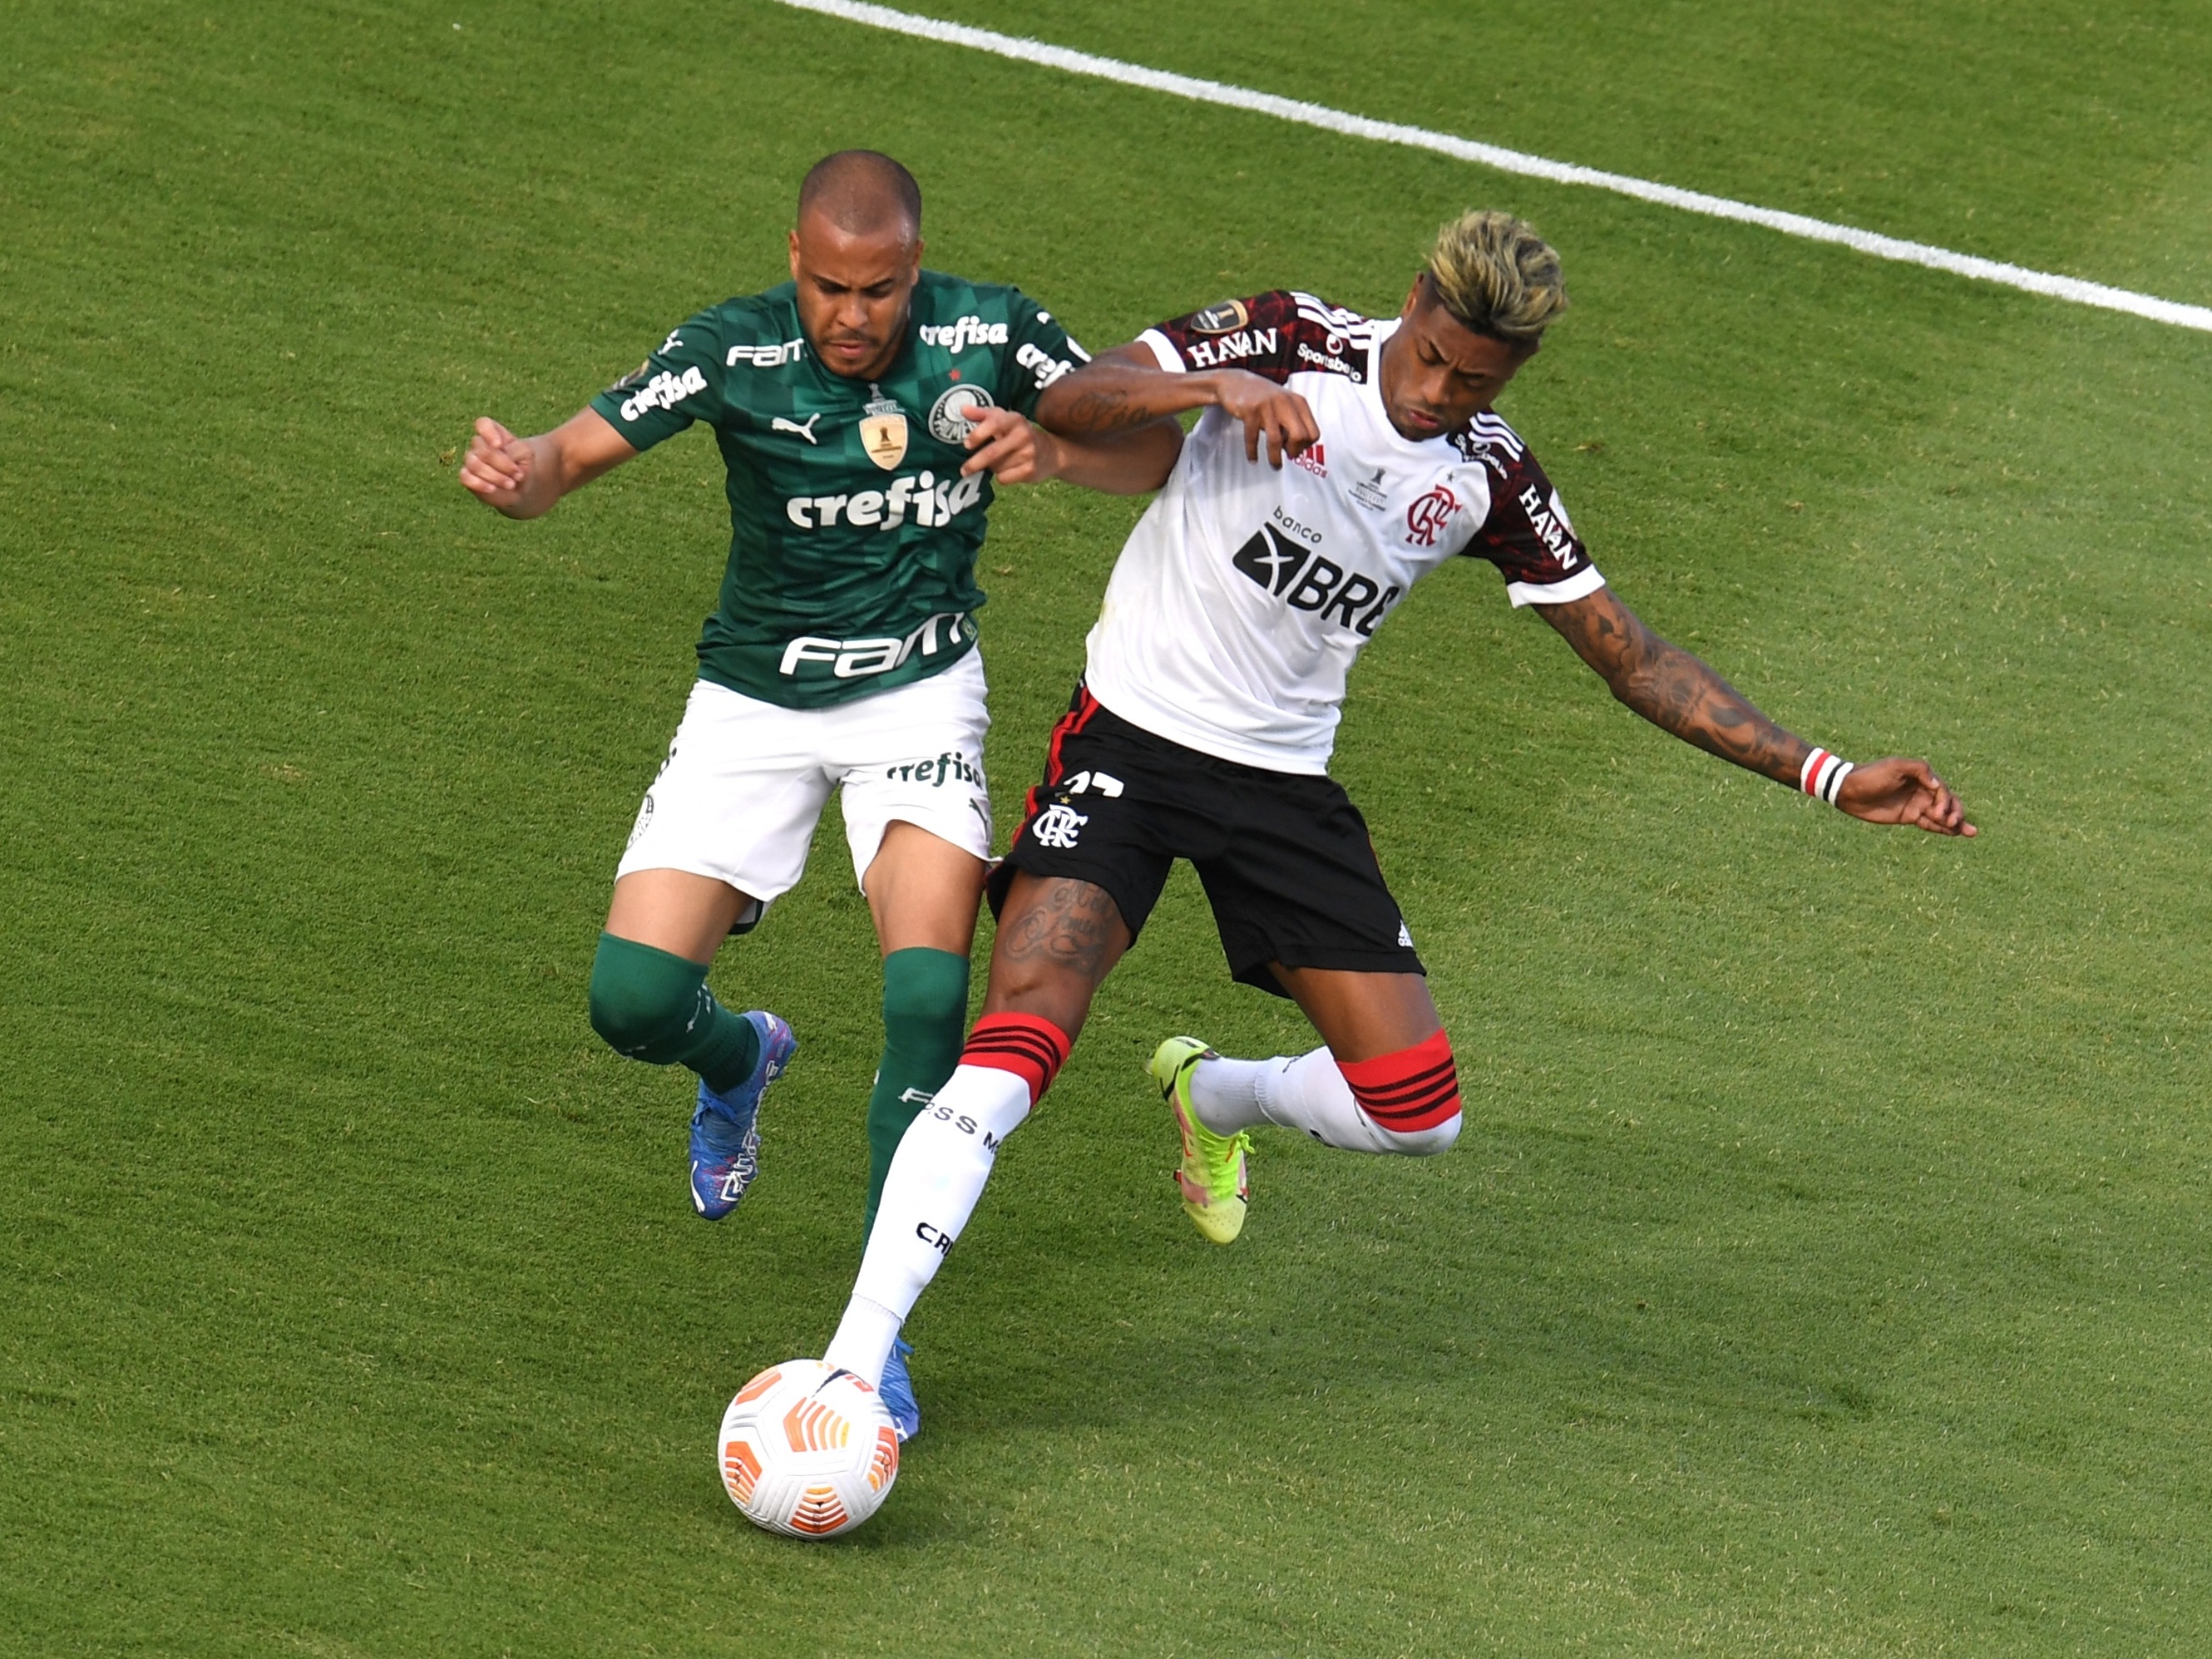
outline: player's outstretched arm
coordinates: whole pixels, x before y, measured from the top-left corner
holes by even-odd
[[[1307,450],[1319,437],[1318,424],[1304,397],[1261,376],[1239,368],[1176,374],[1162,371],[1151,347],[1140,341],[1115,348],[1046,389],[1038,400],[1035,419],[1050,431],[1063,435],[1102,434],[1125,431],[1187,410],[1217,406],[1245,426],[1248,459],[1256,462],[1264,444],[1273,467]]]
[[[1578,600],[1540,606],[1545,617],[1606,682],[1617,699],[1654,724],[1705,750],[1788,786],[1797,787],[1813,746],[1772,722],[1703,660],[1657,635],[1607,587]],[[1856,766],[1844,779],[1834,804],[1848,813],[1871,823],[1909,824],[1935,833],[1972,836],[1978,832],[1949,789],[1921,759],[1891,757]]]
[[[495,421],[481,416],[459,475],[463,486],[500,513],[514,519],[533,519],[550,510],[560,499],[639,453],[594,410],[586,408],[552,432],[520,439]]]
[[[1133,495],[1159,489],[1171,472],[1183,441],[1181,428],[1172,419],[1158,419],[1129,431],[1085,438],[1054,435],[1012,410],[973,407],[963,411],[971,425],[965,441],[971,453],[961,469],[963,476],[989,471],[1000,484],[1034,483],[1053,477],[1109,494]]]

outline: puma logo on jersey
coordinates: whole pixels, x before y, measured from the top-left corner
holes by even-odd
[[[1267,525],[1239,548],[1231,562],[1240,573],[1293,609],[1317,614],[1322,621],[1337,623],[1368,637],[1402,591],[1395,585],[1384,588],[1364,574],[1348,571],[1316,551],[1292,542]]]
[[[813,431],[814,425],[821,418],[819,411],[811,416],[802,424],[781,416],[773,417],[771,423],[771,431],[792,433],[805,439],[811,446],[819,443]]]

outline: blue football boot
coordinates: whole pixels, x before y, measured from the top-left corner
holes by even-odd
[[[890,1417],[902,1443],[919,1435],[921,1414],[913,1390],[906,1359],[912,1351],[911,1344],[896,1338],[878,1392]]]
[[[690,1187],[695,1207],[702,1218],[717,1221],[734,1210],[757,1171],[757,1110],[767,1087],[786,1068],[799,1046],[787,1022],[765,1011],[750,1011],[743,1017],[752,1023],[759,1038],[760,1054],[754,1070],[741,1085],[718,1095],[702,1079],[690,1132]]]

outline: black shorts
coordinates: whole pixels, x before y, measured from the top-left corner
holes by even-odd
[[[1079,683],[1069,712],[1054,729],[1042,783],[1028,794],[1024,819],[1006,856],[992,872],[988,890],[994,915],[1001,911],[1015,872],[1079,879],[1105,890],[1133,935],[1141,931],[1177,857],[1192,862],[1208,896],[1232,976],[1264,990],[1286,995],[1267,964],[1369,972],[1425,973],[1397,905],[1386,886],[1363,817],[1333,778],[1266,770],[1208,756],[1143,730],[1107,710]]]

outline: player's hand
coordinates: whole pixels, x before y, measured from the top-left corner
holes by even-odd
[[[1001,408],[970,405],[959,411],[971,423],[963,441],[970,453],[961,470],[963,477],[988,471],[999,483],[1036,483],[1059,475],[1060,447],[1051,435],[1016,411]]]
[[[532,445],[490,418],[479,417],[475,423],[475,434],[459,473],[460,483],[480,499],[501,512],[513,514],[520,507],[534,472],[536,458]]]
[[[1244,424],[1248,459],[1256,464],[1264,439],[1269,465],[1279,470],[1286,455],[1294,458],[1306,452],[1321,436],[1316,417],[1303,396],[1246,370],[1224,370],[1215,374],[1215,402],[1224,412]]]
[[[1923,760],[1893,757],[1857,765],[1844,781],[1836,805],[1852,816],[1871,823],[1911,825],[1933,833],[1972,837],[1978,831],[1965,817],[1962,805]]]

